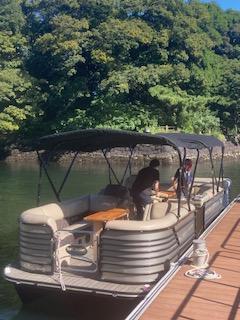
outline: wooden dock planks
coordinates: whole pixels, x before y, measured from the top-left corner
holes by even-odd
[[[187,270],[191,269],[191,265],[184,265],[167,286],[152,303],[140,318],[142,320],[182,319],[203,320],[240,320],[240,203],[236,203],[227,214],[206,238],[207,247],[210,253],[210,257],[209,261],[210,267],[223,277],[217,280],[199,280],[188,278],[184,274]]]

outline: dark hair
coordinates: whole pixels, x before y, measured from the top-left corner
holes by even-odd
[[[152,161],[151,159],[149,166],[152,167],[156,167],[160,165],[160,163],[158,159],[153,159]]]
[[[184,165],[192,165],[192,160],[188,158],[186,160],[185,158]]]

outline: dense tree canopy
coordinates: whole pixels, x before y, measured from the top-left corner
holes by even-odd
[[[154,132],[159,131],[159,127],[165,125],[174,126],[185,132],[223,134],[227,137],[237,139],[240,129],[240,13],[232,10],[223,11],[214,3],[202,3],[196,0],[11,0],[2,0],[0,10],[0,141],[9,144],[18,139],[78,128],[101,127],[109,127],[143,131],[147,128]]]

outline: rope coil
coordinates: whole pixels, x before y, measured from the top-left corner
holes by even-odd
[[[198,279],[204,279],[209,280],[220,279],[221,277],[221,275],[216,272],[216,271],[208,269],[203,269],[205,268],[198,269],[194,268],[194,269],[189,270],[184,274],[188,277]]]
[[[222,275],[220,275],[213,270],[208,269],[209,252],[205,246],[205,242],[201,240],[196,240],[194,244],[195,246],[194,251],[192,256],[193,260],[192,267],[194,267],[186,272],[185,271],[185,276],[192,278],[199,279],[208,279],[206,280],[220,279]]]

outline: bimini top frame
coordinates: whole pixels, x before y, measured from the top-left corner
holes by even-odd
[[[70,171],[75,159],[79,152],[93,152],[101,149],[109,167],[109,172],[114,173],[106,156],[107,152],[113,148],[120,147],[129,148],[130,154],[128,164],[130,168],[131,156],[136,145],[144,144],[159,145],[167,145],[173,147],[178,153],[180,165],[180,174],[181,176],[184,161],[186,157],[186,149],[197,150],[197,158],[193,175],[195,176],[196,169],[199,157],[199,150],[208,149],[212,167],[213,193],[215,192],[214,184],[217,183],[217,190],[219,187],[221,177],[223,180],[223,166],[224,144],[219,140],[213,136],[177,133],[161,133],[157,134],[141,133],[133,131],[105,129],[85,129],[61,133],[45,136],[31,144],[37,152],[40,162],[40,168],[43,168],[58,200],[60,201],[60,193]],[[46,157],[42,157],[40,152],[42,149],[48,153],[63,152],[75,152],[74,158],[60,187],[59,190],[55,188],[47,171],[46,164],[47,164]],[[212,156],[213,147],[220,147],[222,151],[222,158],[218,181],[215,174]],[[193,180],[190,189],[189,202],[193,184]],[[119,181],[114,174],[119,185],[124,180]],[[182,154],[181,150],[185,151]],[[40,178],[41,176],[41,169],[40,171]],[[127,169],[126,167],[125,174]]]
[[[132,131],[105,129],[87,129],[83,130],[79,130],[50,135],[40,138],[35,145],[36,149],[41,150],[52,150],[56,149],[60,151],[74,151],[91,152],[104,149],[111,149],[117,147],[130,147],[132,148],[139,144],[168,145],[172,146],[177,150],[182,147],[188,149],[202,149],[206,148],[209,149],[215,147],[223,147],[223,143],[215,137],[202,135],[187,134],[179,133],[163,134],[161,133],[153,135],[148,133],[140,133]]]

